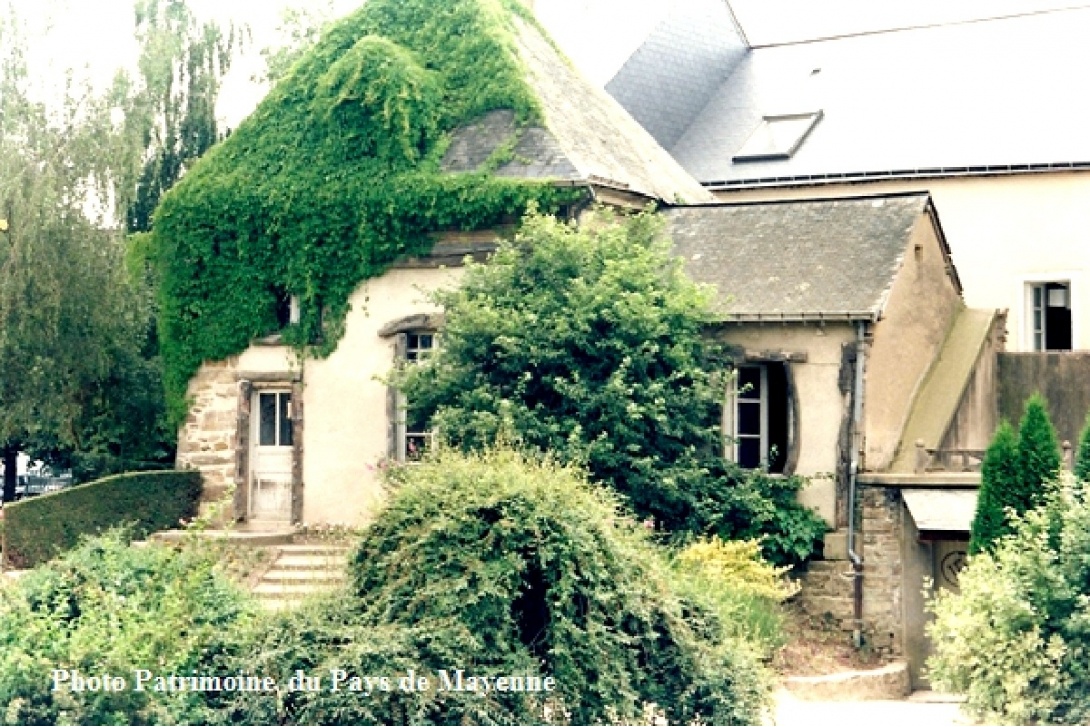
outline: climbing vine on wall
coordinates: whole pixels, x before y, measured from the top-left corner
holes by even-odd
[[[485,171],[448,175],[439,168],[448,132],[493,109],[511,108],[521,124],[541,122],[541,109],[522,72],[513,40],[512,15],[529,19],[517,0],[369,0],[363,8],[331,27],[320,43],[294,66],[255,111],[229,138],[208,152],[164,199],[156,212],[150,247],[159,273],[160,329],[168,402],[175,424],[186,415],[185,386],[203,361],[221,359],[243,351],[253,339],[279,329],[277,311],[286,295],[300,300],[301,320],[283,331],[285,341],[316,355],[328,355],[336,346],[347,314],[349,296],[363,280],[379,275],[397,257],[427,252],[436,229],[487,229],[535,204],[548,213],[582,193],[540,181],[496,177]]]

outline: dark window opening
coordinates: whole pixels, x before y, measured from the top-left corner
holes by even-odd
[[[1072,329],[1071,293],[1069,283],[1050,282],[1031,285],[1031,314],[1033,349],[1037,351],[1071,351],[1073,342]]]
[[[298,297],[290,294],[282,287],[273,287],[274,303],[275,306],[274,311],[278,330],[282,330],[288,326],[299,322],[300,318],[300,311]]]
[[[790,425],[789,417],[790,403],[786,367],[781,362],[768,364],[740,366],[736,368],[735,386],[732,404],[728,407],[726,432],[732,439],[733,458],[741,467],[754,469],[765,468],[772,473],[783,473],[787,461]]]

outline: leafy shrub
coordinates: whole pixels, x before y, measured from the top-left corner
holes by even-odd
[[[1086,584],[1090,582],[1090,505],[1086,485],[1076,485],[1066,494],[1052,494],[1045,505],[1013,520],[1013,534],[996,542],[994,551],[973,555],[959,577],[960,593],[940,592],[932,604],[936,619],[928,630],[937,652],[929,661],[930,677],[936,688],[967,694],[967,709],[987,721],[1014,724],[1086,724],[1090,717],[1090,693],[1086,689],[1090,675],[1090,604]]]
[[[287,679],[298,669],[325,675],[339,667],[355,675],[404,673],[410,668],[430,679],[430,690],[365,696],[340,691],[296,692],[278,695],[241,694],[223,718],[250,723],[536,723],[547,721],[586,724],[639,720],[652,703],[670,722],[755,723],[769,695],[761,670],[746,650],[724,638],[712,604],[697,593],[684,599],[676,589],[666,561],[641,526],[621,517],[613,498],[589,487],[578,470],[502,450],[476,455],[443,453],[438,459],[401,469],[401,482],[388,505],[365,534],[350,564],[350,593],[286,616],[261,635],[258,643],[240,657],[240,665]],[[485,696],[435,689],[440,669],[492,676],[526,675],[555,678],[556,690],[548,694],[492,692]]]
[[[704,332],[710,317],[709,290],[688,280],[664,233],[664,221],[650,212],[622,219],[603,210],[577,227],[546,216],[528,215],[516,240],[504,243],[486,264],[468,265],[457,289],[435,292],[432,300],[446,311],[442,348],[425,362],[394,374],[417,418],[430,421],[454,445],[466,451],[489,447],[503,431],[526,446],[587,467],[592,479],[619,492],[639,516],[672,533],[716,533],[728,538],[767,535],[768,556],[778,563],[805,561],[825,530],[818,516],[798,505],[794,496],[800,481],[751,475],[724,461],[721,422],[725,368]]]
[[[218,556],[214,550],[191,547],[179,551],[161,546],[131,547],[119,531],[85,541],[78,548],[0,588],[0,722],[7,724],[169,724],[217,721],[202,693],[138,691],[132,689],[133,669],[147,669],[159,674],[214,674],[233,630],[245,627],[251,612],[250,600],[216,571]],[[129,688],[118,691],[53,691],[54,669],[77,670],[85,677],[107,674],[127,678]]]
[[[131,473],[113,476],[82,485],[9,504],[4,509],[3,553],[6,564],[20,568],[31,567],[77,545],[83,536],[96,534],[121,525],[130,525],[134,537],[142,537],[153,531],[177,527],[180,520],[192,518],[197,512],[201,483],[199,471],[163,471]]]
[[[676,557],[676,563],[683,571],[700,573],[735,590],[747,592],[774,602],[781,602],[796,594],[799,589],[798,584],[786,578],[789,568],[775,567],[762,559],[757,541],[724,541],[714,536],[712,538],[696,541],[679,552]]]
[[[713,602],[726,635],[737,640],[751,642],[766,656],[784,644],[783,617],[779,604],[799,591],[799,586],[787,577],[788,568],[774,566],[762,559],[759,544],[755,541],[724,541],[714,537],[692,543],[677,554],[674,560],[674,566],[683,583],[692,590],[703,593]]]

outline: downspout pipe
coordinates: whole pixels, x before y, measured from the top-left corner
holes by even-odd
[[[862,416],[863,408],[865,361],[865,321],[857,321],[857,345],[852,418],[852,456],[849,470],[848,493],[848,521],[847,552],[852,568],[851,576],[853,583],[853,629],[852,634],[853,644],[857,649],[862,647],[863,577],[863,561],[861,555],[855,550],[856,540],[855,535],[857,484],[861,451]]]

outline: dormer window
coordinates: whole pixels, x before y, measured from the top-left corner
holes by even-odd
[[[765,116],[760,125],[750,136],[742,147],[732,158],[733,162],[767,161],[789,159],[801,145],[823,114],[819,110],[814,112]]]

